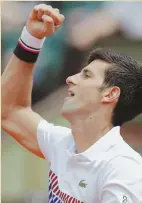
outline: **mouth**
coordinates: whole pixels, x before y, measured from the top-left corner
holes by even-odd
[[[74,97],[75,96],[74,91],[73,93],[70,89],[68,92],[68,97]]]
[[[68,94],[67,95],[64,99],[64,102],[66,103],[70,102],[69,103],[73,101],[74,100],[75,94],[72,90],[68,90]]]
[[[75,93],[73,91],[69,90],[68,89],[68,93],[67,97],[63,98],[66,100],[69,100],[75,96]]]

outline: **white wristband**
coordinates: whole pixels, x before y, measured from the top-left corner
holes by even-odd
[[[20,39],[28,46],[35,49],[41,49],[43,45],[45,38],[41,39],[39,39],[33,36],[27,31],[26,26],[22,29],[24,30],[22,31]]]

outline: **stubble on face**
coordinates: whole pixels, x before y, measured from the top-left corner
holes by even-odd
[[[105,71],[109,64],[103,61],[99,60],[96,60],[92,62],[82,70],[79,74],[69,77],[70,83],[69,87],[74,90],[75,94],[73,97],[68,97],[64,103],[64,104],[61,112],[64,117],[68,116],[72,116],[90,113],[96,110],[99,106],[102,95],[101,94],[101,88],[104,81]]]

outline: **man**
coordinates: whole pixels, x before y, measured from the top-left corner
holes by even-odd
[[[59,10],[43,4],[40,4],[34,8],[30,14],[25,27],[23,30],[14,53],[5,70],[2,77],[2,128],[22,145],[30,151],[40,157],[47,159],[50,163],[49,182],[49,202],[61,202],[114,203],[142,203],[142,157],[124,142],[120,134],[120,126],[125,122],[131,119],[141,112],[142,94],[142,66],[130,57],[105,49],[100,49],[96,50],[90,55],[87,66],[78,74],[70,77],[66,80],[69,86],[68,97],[65,99],[61,114],[71,123],[71,130],[67,128],[53,125],[44,120],[31,109],[31,96],[33,72],[34,65],[43,44],[44,38],[54,33],[60,27],[64,20],[64,16],[60,14]]]

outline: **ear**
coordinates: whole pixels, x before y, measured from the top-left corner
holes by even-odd
[[[101,103],[117,103],[118,100],[120,95],[120,88],[116,86],[109,88],[105,90],[104,89],[103,96],[103,97],[101,101],[103,102]]]

